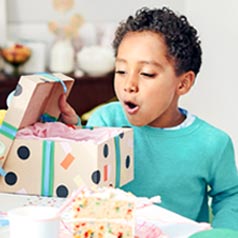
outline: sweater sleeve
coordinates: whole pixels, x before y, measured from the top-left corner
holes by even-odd
[[[228,138],[227,143],[225,143],[224,147],[220,154],[220,157],[216,165],[213,170],[212,175],[211,184],[210,182],[211,189],[210,194],[212,198],[212,209],[214,217],[212,222],[212,226],[215,227],[226,228],[238,230],[238,174],[234,156],[234,151],[232,142],[230,138]]]
[[[106,121],[105,120],[103,116],[103,112],[100,111],[102,111],[100,107],[99,109],[98,109],[92,114],[87,123],[87,126],[94,126],[99,127],[108,126]]]

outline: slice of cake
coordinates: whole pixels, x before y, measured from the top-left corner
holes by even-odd
[[[127,193],[119,189],[111,188],[99,188],[96,190],[85,190],[76,197],[73,202],[74,230],[74,238],[130,238],[134,237],[135,231],[135,196],[129,193]]]

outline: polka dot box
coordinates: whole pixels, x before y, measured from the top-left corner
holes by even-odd
[[[133,138],[132,129],[128,128],[121,128],[120,133],[112,138],[108,138],[99,143],[85,142],[65,140],[39,139],[25,139],[15,138],[18,130],[42,120],[42,115],[47,115],[47,118],[58,118],[60,114],[58,106],[58,98],[63,92],[68,96],[75,80],[62,74],[52,74],[42,73],[21,77],[15,91],[3,122],[0,128],[0,191],[5,192],[46,196],[62,197],[66,197],[74,190],[83,184],[91,186],[109,186],[118,187],[130,182],[133,178],[134,167],[133,152]]]

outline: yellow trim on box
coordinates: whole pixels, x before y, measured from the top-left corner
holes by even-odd
[[[0,109],[0,125],[1,125],[4,119],[5,115],[7,111],[8,110],[2,109]]]

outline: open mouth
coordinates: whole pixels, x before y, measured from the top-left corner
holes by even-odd
[[[136,107],[138,106],[133,103],[129,102],[127,102],[126,105],[131,109],[135,108]]]
[[[139,108],[139,106],[134,103],[127,101],[129,102],[125,102],[125,104],[127,112],[131,114],[136,112]]]

